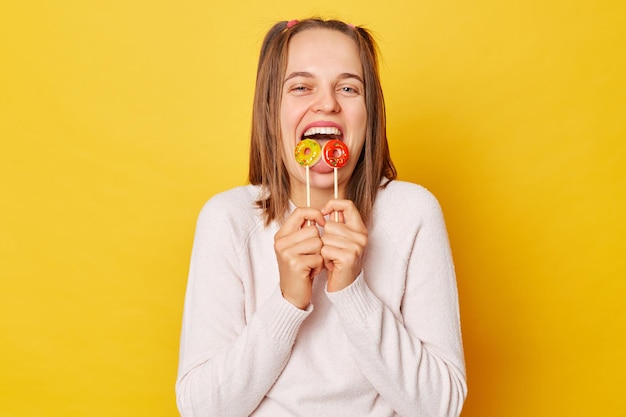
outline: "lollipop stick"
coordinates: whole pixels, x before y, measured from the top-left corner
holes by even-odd
[[[311,203],[310,186],[310,179],[309,166],[307,165],[305,166],[306,178],[306,199],[307,207],[310,207]],[[311,227],[311,221],[307,219],[307,225]]]
[[[338,197],[338,170],[335,166],[334,171],[334,198],[337,199]],[[335,222],[338,222],[339,220],[338,213],[336,210],[334,213]]]
[[[309,165],[305,166],[306,178],[306,199],[307,207],[310,207],[311,202],[310,189],[310,178]]]

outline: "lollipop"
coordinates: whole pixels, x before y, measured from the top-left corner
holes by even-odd
[[[338,197],[338,168],[345,166],[348,161],[349,153],[347,145],[341,141],[336,139],[332,139],[325,144],[322,151],[324,161],[328,166],[333,168],[334,174],[334,196],[336,200]],[[335,221],[339,221],[338,212],[335,211]]]
[[[310,207],[310,179],[309,168],[317,163],[321,157],[321,147],[318,142],[312,139],[304,139],[297,144],[295,148],[294,155],[297,162],[305,167],[306,173],[306,191],[307,207]],[[306,222],[310,225],[310,221]]]
[[[349,157],[349,153],[347,145],[341,141],[337,139],[332,139],[325,144],[323,148],[323,158],[325,163],[329,166],[333,168],[340,168],[346,165]]]
[[[297,144],[294,153],[295,158],[298,163],[306,167],[314,166],[319,160],[321,156],[321,147],[318,142],[312,139],[304,139]]]

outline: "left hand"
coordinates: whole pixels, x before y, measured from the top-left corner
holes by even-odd
[[[352,284],[362,270],[363,256],[368,240],[368,232],[353,201],[334,199],[329,201],[322,210],[323,215],[331,214],[330,220],[325,223],[322,238],[323,246],[321,250],[321,254],[324,260],[324,265],[327,270],[328,280],[327,288],[330,293],[341,290]],[[339,222],[334,221],[334,211],[339,212]]]

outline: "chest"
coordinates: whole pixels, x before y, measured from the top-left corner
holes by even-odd
[[[402,320],[401,313],[402,298],[405,291],[407,266],[405,254],[387,240],[385,235],[372,230],[368,238],[368,244],[364,257],[363,271],[365,280],[372,291],[394,314],[398,320]],[[279,284],[279,277],[278,266],[274,249],[274,231],[269,230],[250,239],[244,257],[241,261],[245,270],[242,274],[242,280],[245,293],[247,319],[266,300]],[[325,272],[314,282],[314,289],[313,300],[317,310],[330,307],[324,302]]]

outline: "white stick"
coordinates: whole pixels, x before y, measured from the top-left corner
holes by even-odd
[[[309,166],[307,165],[305,166],[306,176],[306,199],[307,207],[310,207],[311,202],[310,187],[310,179]]]
[[[309,166],[307,165],[305,166],[306,178],[306,197],[307,207],[311,207],[311,202],[310,183],[310,179]],[[311,221],[307,219],[307,225],[311,227]]]
[[[335,166],[334,171],[334,198],[337,199],[338,199],[338,170]],[[335,222],[337,222],[339,221],[338,212],[336,211],[334,212]]]

